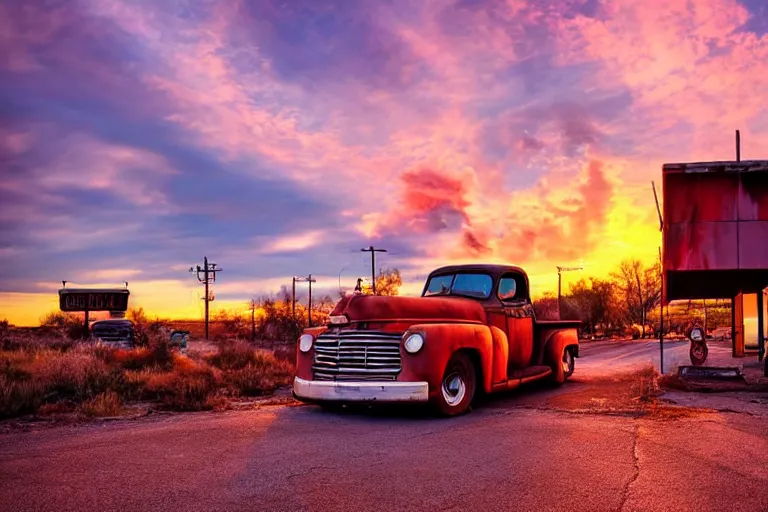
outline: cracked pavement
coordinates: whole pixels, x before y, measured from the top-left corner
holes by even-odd
[[[714,406],[696,394],[679,413],[633,414],[615,410],[619,402],[631,399],[631,380],[605,380],[612,368],[628,366],[621,355],[642,362],[642,345],[583,345],[574,380],[559,389],[525,387],[492,399],[462,418],[436,419],[413,412],[329,413],[313,406],[269,406],[257,410],[169,415],[126,421],[12,430],[0,436],[0,510],[151,510],[284,511],[367,510],[604,511],[768,510],[768,405],[758,399],[741,412],[723,397]]]

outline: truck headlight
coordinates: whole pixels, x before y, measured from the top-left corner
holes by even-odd
[[[311,349],[313,344],[314,338],[311,334],[302,334],[299,339],[299,348],[301,352],[307,352]]]
[[[404,346],[405,350],[409,353],[413,354],[419,351],[423,347],[424,341],[424,335],[417,333],[412,333],[405,339]]]

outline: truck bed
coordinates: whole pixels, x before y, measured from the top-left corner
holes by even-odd
[[[579,328],[584,324],[579,320],[542,320],[534,319],[534,329],[551,328]]]

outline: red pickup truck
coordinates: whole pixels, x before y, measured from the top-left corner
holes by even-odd
[[[305,329],[298,341],[293,396],[300,401],[328,406],[359,402],[423,402],[432,404],[441,415],[451,416],[466,412],[478,394],[512,389],[527,382],[543,379],[559,385],[572,375],[579,352],[578,321],[536,321],[530,297],[528,277],[523,269],[508,265],[474,264],[443,267],[430,272],[421,297],[395,297],[356,294],[342,298],[331,313],[329,325]]]

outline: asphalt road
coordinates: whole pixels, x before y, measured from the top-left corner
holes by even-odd
[[[611,511],[616,510],[768,510],[768,413],[738,414],[727,412],[690,411],[680,417],[638,417],[616,414],[582,412],[572,403],[586,400],[607,375],[649,361],[659,344],[595,344],[583,345],[574,380],[555,391],[530,386],[494,399],[466,416],[442,421],[415,413],[333,414],[312,406],[272,406],[253,411],[181,414],[131,421],[36,429],[0,435],[0,510],[17,511],[119,510],[216,511],[243,510],[287,511],[320,510],[505,510]],[[565,398],[569,407],[554,407],[552,400]]]

